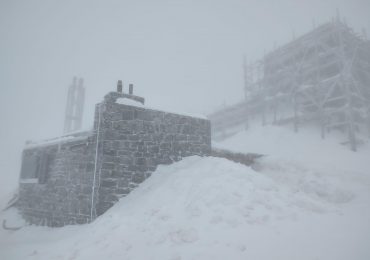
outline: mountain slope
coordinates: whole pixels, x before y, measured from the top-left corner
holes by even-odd
[[[370,259],[370,250],[367,243],[370,239],[370,181],[368,151],[366,147],[358,153],[353,153],[329,140],[321,142],[321,150],[314,151],[317,144],[310,133],[301,133],[300,139],[289,131],[265,128],[265,130],[244,132],[218,145],[240,151],[260,152],[268,154],[252,168],[223,159],[207,157],[190,157],[169,166],[160,166],[151,177],[92,224],[51,229],[44,227],[27,226],[18,231],[0,231],[0,259],[211,259]],[[289,139],[291,143],[284,149],[278,144]],[[330,156],[322,157],[329,151],[334,151]]]

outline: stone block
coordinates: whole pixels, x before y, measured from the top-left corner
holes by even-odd
[[[146,178],[146,177],[145,173],[141,172],[136,172],[138,173],[135,173],[132,177],[131,181],[134,183],[139,184],[143,182]]]
[[[111,170],[115,169],[115,163],[111,162],[103,162],[102,167],[102,169]]]
[[[146,158],[136,158],[135,164],[138,165],[146,165]]]
[[[102,179],[100,186],[103,187],[110,188],[117,187],[117,182],[116,180],[104,179],[103,181]]]
[[[121,119],[124,120],[132,120],[134,119],[134,115],[133,111],[127,110],[125,110],[121,112]]]

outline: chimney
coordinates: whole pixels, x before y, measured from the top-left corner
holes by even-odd
[[[129,84],[129,94],[132,95],[133,95],[133,84]]]
[[[122,81],[123,80],[118,80],[117,85],[117,92],[122,93],[123,86]]]

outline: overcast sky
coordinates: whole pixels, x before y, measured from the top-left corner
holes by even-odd
[[[74,75],[85,78],[86,94],[84,127],[92,126],[94,105],[109,91],[114,90],[118,79],[122,79],[127,90],[128,83],[135,83],[135,94],[145,97],[148,105],[187,113],[206,114],[223,104],[232,104],[242,98],[242,57],[245,53],[250,61],[260,58],[264,52],[290,41],[294,32],[298,36],[312,29],[314,22],[318,25],[330,20],[336,13],[337,7],[350,26],[360,33],[363,27],[370,33],[370,0],[284,0],[164,1],[110,1],[81,0],[83,1],[0,0],[0,145],[0,181],[15,183],[19,174],[21,151],[25,140],[57,136],[62,134],[67,89]]]

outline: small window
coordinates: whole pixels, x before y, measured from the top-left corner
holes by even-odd
[[[38,166],[39,157],[35,155],[25,155],[24,157],[23,155],[21,174],[21,179],[32,179],[37,178]]]
[[[47,176],[48,170],[48,166],[49,158],[48,154],[44,152],[44,153],[41,154],[39,162],[38,177],[37,175],[40,184],[46,183]]]
[[[41,183],[46,183],[48,168],[48,153],[44,152],[38,155],[32,154],[23,156],[21,172],[21,181],[24,182],[24,180],[35,180],[31,182],[34,183],[36,182]]]

